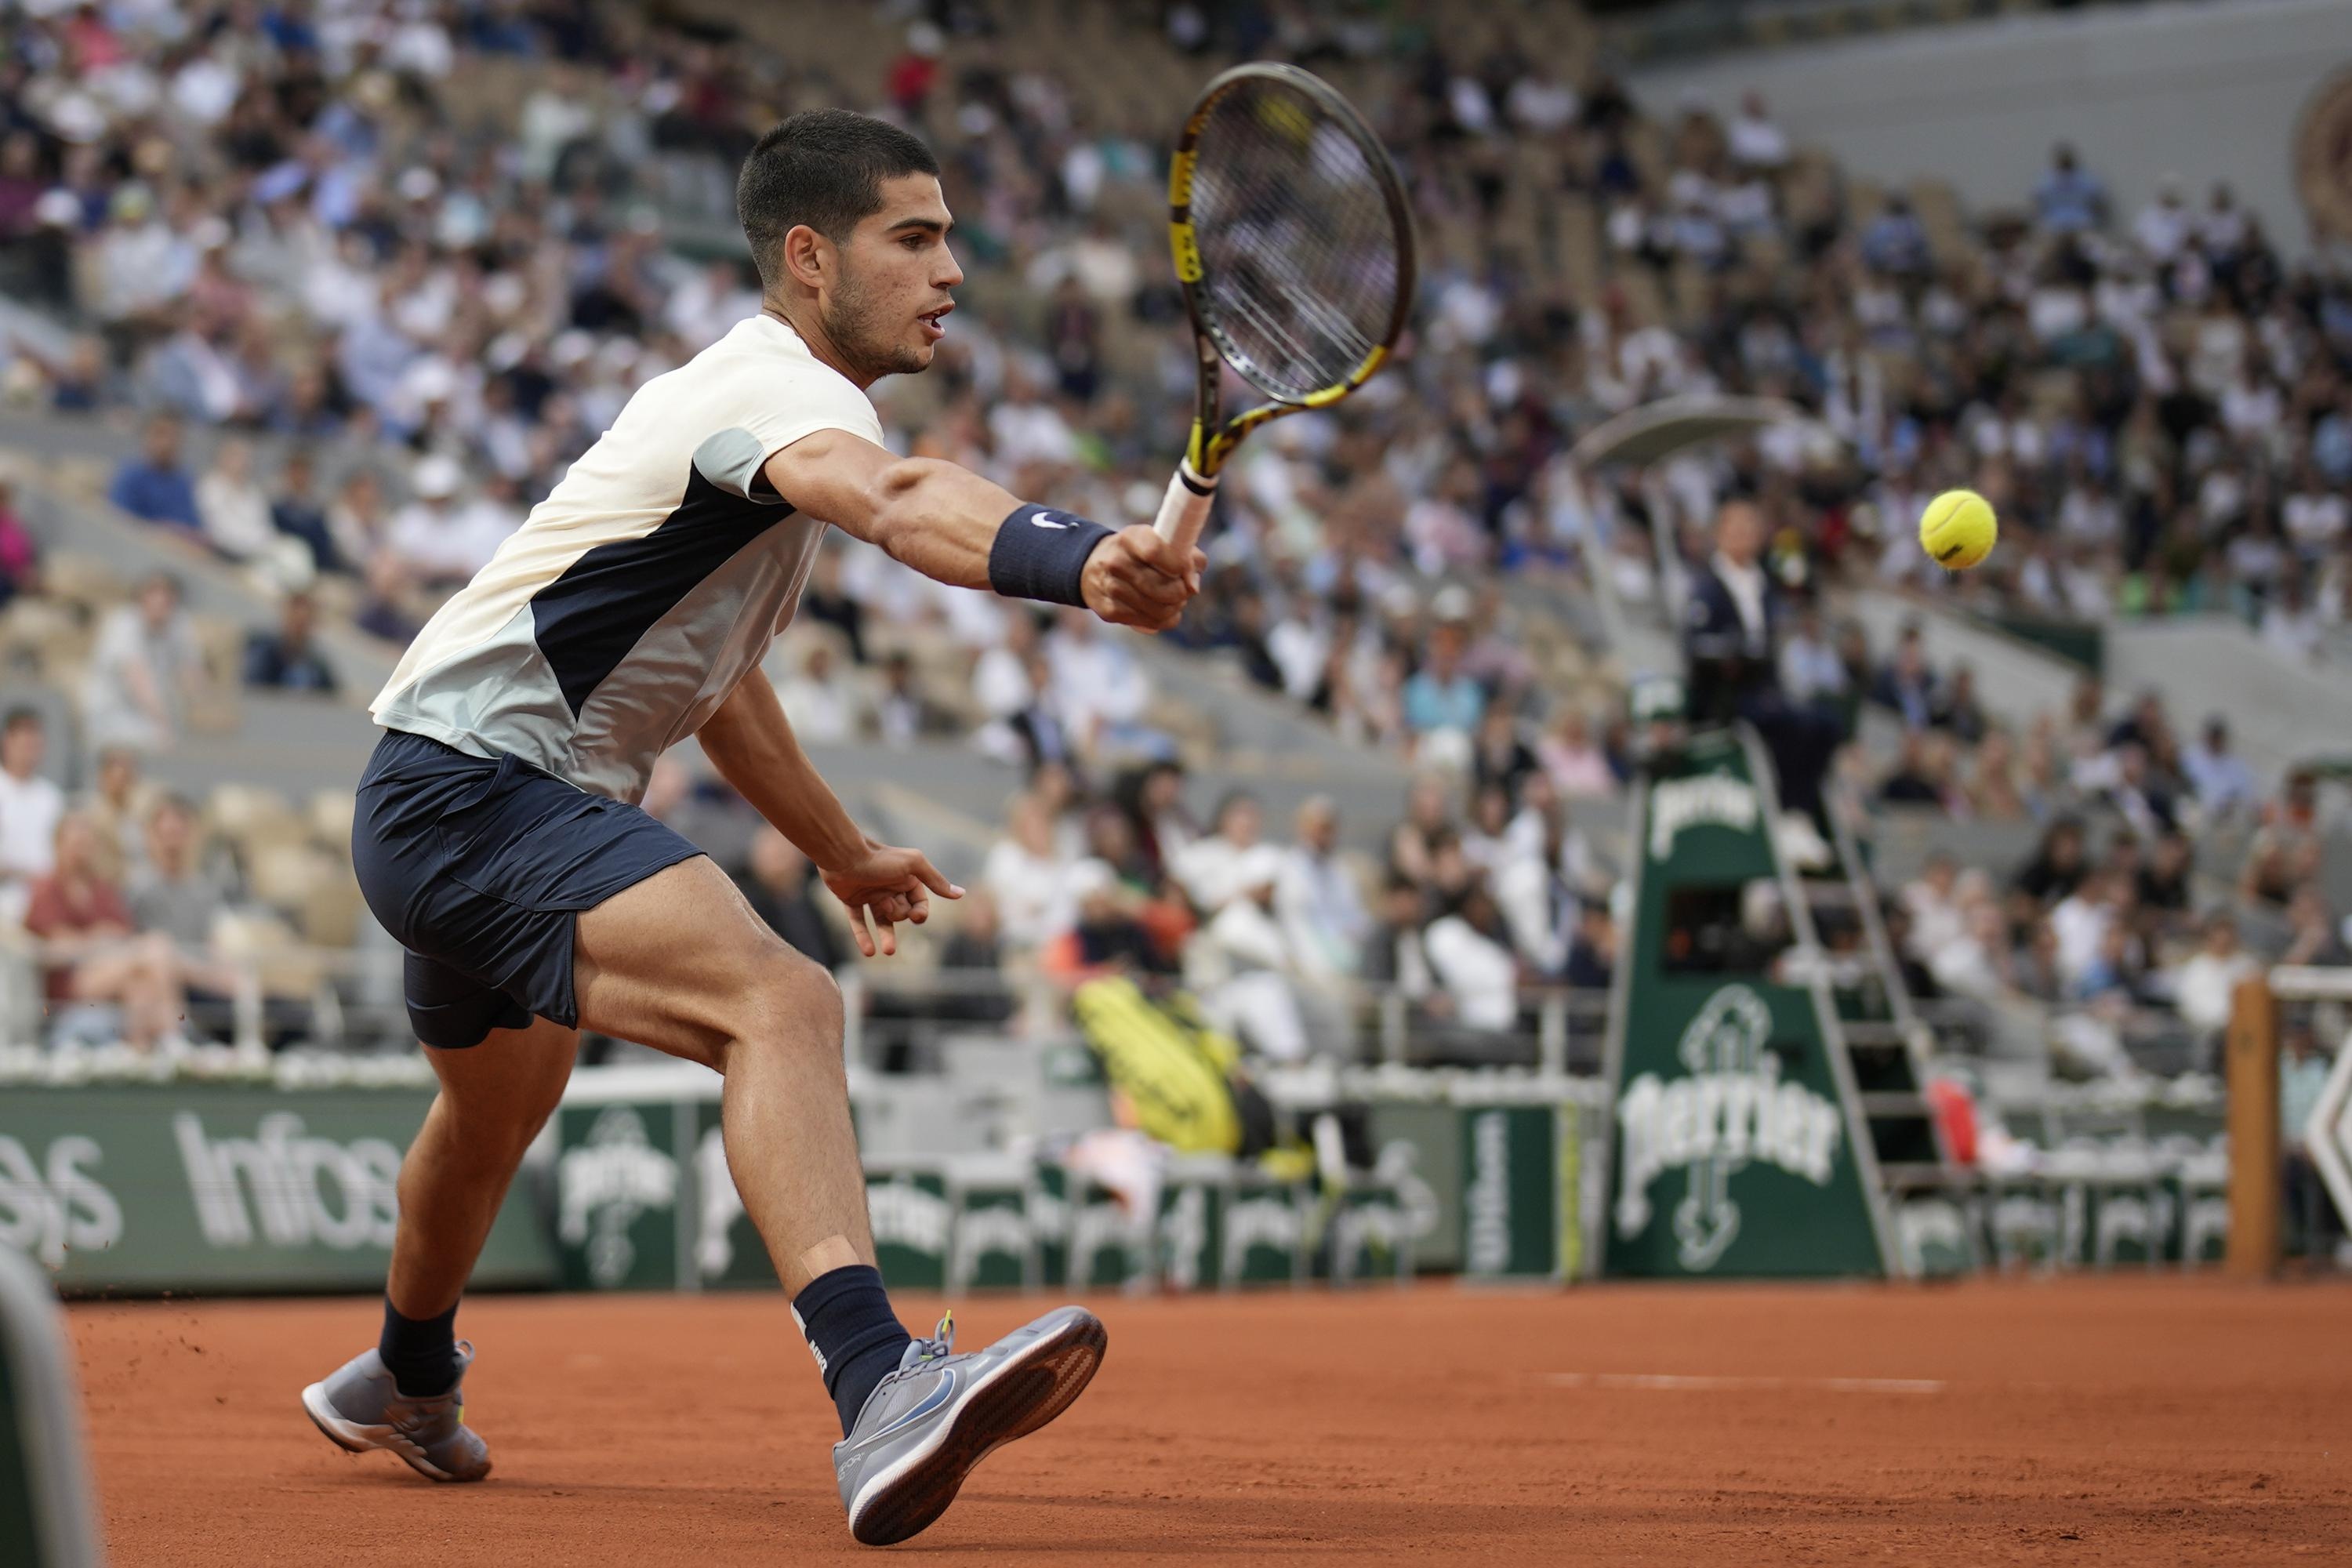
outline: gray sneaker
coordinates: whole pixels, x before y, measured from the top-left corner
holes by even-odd
[[[937,1339],[915,1341],[864,1405],[850,1434],[834,1450],[840,1491],[855,1540],[879,1546],[908,1539],[929,1526],[950,1505],[968,1473],[995,1447],[1042,1428],[1077,1398],[1097,1370],[1107,1344],[1107,1331],[1099,1320],[1080,1307],[1067,1306],[1055,1310],[977,1352],[954,1354],[952,1314],[941,1320]]]
[[[414,1469],[436,1481],[477,1481],[486,1477],[490,1468],[487,1447],[479,1436],[463,1425],[462,1374],[474,1357],[469,1341],[457,1343],[460,1380],[443,1394],[424,1399],[402,1395],[375,1349],[367,1350],[324,1380],[304,1388],[302,1405],[321,1432],[341,1447],[354,1453],[381,1448],[396,1454]]]

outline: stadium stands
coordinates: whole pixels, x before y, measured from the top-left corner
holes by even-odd
[[[0,259],[19,300],[5,342],[24,544],[0,521],[8,666],[60,736],[52,770],[83,785],[105,741],[142,742],[148,773],[200,796],[240,910],[232,951],[378,939],[351,897],[337,825],[365,728],[352,711],[446,584],[488,551],[639,383],[706,343],[755,302],[731,221],[731,161],[776,113],[825,100],[892,111],[940,148],[971,280],[938,369],[878,389],[895,438],[1102,517],[1149,510],[1185,403],[1172,290],[1159,254],[1160,149],[1199,75],[1237,51],[1300,58],[1366,105],[1406,167],[1431,265],[1409,363],[1338,420],[1298,420],[1248,449],[1219,517],[1212,590],[1168,647],[1134,648],[922,584],[860,547],[833,552],[771,672],[867,811],[975,873],[1027,766],[1070,862],[1114,806],[1153,848],[1115,870],[1135,906],[1175,905],[1204,930],[1223,911],[1160,852],[1232,787],[1256,791],[1277,839],[1308,793],[1332,795],[1370,908],[1390,873],[1415,936],[1549,837],[1580,847],[1549,929],[1514,931],[1497,910],[1475,935],[1530,984],[1603,974],[1627,748],[1621,651],[1601,637],[1592,591],[1648,615],[1674,602],[1727,485],[1762,497],[1776,575],[1823,608],[1811,689],[1852,726],[1844,776],[1886,847],[1968,843],[1975,864],[2021,865],[2042,821],[2082,811],[2103,856],[2114,823],[2149,845],[2173,824],[2200,833],[2196,906],[2230,903],[2246,834],[2205,810],[2182,739],[2205,715],[1971,703],[1967,672],[1933,668],[1889,707],[1892,626],[1858,639],[1838,616],[1894,589],[2019,623],[2230,608],[2296,659],[2332,645],[2350,554],[2336,490],[2352,471],[2339,281],[2287,266],[2225,194],[2108,213],[2095,170],[2060,166],[2007,211],[1968,212],[1935,180],[1884,190],[1788,142],[1759,102],[1727,112],[1633,103],[1602,68],[1591,24],[1565,5],[1349,14],[1107,6],[806,7],[407,9],[353,4],[253,13],[201,6],[12,16],[12,116],[0,149]],[[1569,443],[1610,414],[1664,395],[1714,390],[1790,397],[1837,439],[1787,434],[1582,487],[1565,466]],[[2188,938],[2116,892],[2084,924],[2128,931],[2118,970],[1997,987],[2063,1043],[2102,1009],[2167,1020]],[[252,989],[320,1008],[246,1007],[247,1037],[372,1038],[399,1025],[356,1004],[378,943]],[[1997,500],[2004,549],[1965,583],[1939,580],[1906,537],[1924,496],[1965,482]],[[328,698],[238,689],[295,591],[316,602]],[[1416,959],[1395,993],[1317,1048],[1373,1052],[1445,985]],[[748,845],[749,824],[689,768],[677,807],[723,856]],[[176,567],[190,607],[137,637],[125,600],[152,566]],[[1184,802],[1147,820],[1120,783],[1154,756],[1186,764]],[[2070,889],[2002,906],[2007,963],[2033,955]],[[1414,770],[1459,781],[1417,826],[1415,865],[1388,832]],[[171,660],[163,713],[125,707],[124,654]],[[2257,944],[2284,943],[2300,880],[2245,910]],[[1270,965],[1311,994],[1311,963],[1284,946]]]

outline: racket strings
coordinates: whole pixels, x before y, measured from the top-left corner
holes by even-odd
[[[1278,80],[1242,82],[1216,102],[1198,133],[1191,208],[1209,312],[1227,356],[1245,377],[1274,396],[1294,400],[1349,381],[1387,335],[1402,269],[1402,237],[1381,177],[1386,160],[1377,148],[1358,145],[1357,132],[1312,96]]]

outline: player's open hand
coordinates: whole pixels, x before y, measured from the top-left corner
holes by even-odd
[[[1207,560],[1198,549],[1169,543],[1150,526],[1136,525],[1120,531],[1096,546],[1087,560],[1079,586],[1087,606],[1106,621],[1155,632],[1170,629],[1178,623],[1185,606],[1199,590]]]
[[[945,879],[919,850],[888,846],[868,838],[863,858],[849,865],[822,869],[826,885],[848,910],[854,937],[864,957],[896,954],[895,925],[902,921],[921,925],[928,920],[929,893],[960,900],[964,889]]]

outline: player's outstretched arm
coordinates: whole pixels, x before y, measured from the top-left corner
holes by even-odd
[[[986,479],[943,459],[903,458],[844,430],[820,430],[771,456],[763,471],[777,493],[808,514],[822,517],[939,582],[1019,597],[1084,605],[1109,622],[1160,632],[1174,626],[1198,586],[1206,559],[1195,549],[1170,544],[1146,525],[1118,530],[1024,502]]]
[[[755,667],[698,732],[705,753],[719,773],[761,816],[806,855],[849,911],[854,935],[864,956],[895,954],[894,924],[901,920],[921,924],[928,918],[928,894],[959,899],[963,891],[940,874],[919,850],[882,845],[860,831],[800,747],[770,680]]]

